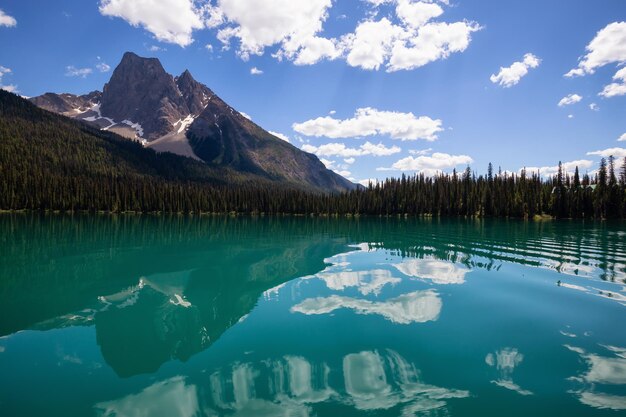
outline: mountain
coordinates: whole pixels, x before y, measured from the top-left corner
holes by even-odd
[[[206,86],[195,80],[189,71],[185,70],[180,76],[174,77],[166,72],[158,59],[141,57],[128,51],[113,72],[110,80],[105,85],[102,92],[95,91],[85,95],[47,93],[31,99],[34,104],[47,110],[90,123],[100,129],[114,132],[128,138],[136,140],[158,152],[169,152],[201,161],[214,168],[227,168],[243,174],[252,174],[277,183],[282,183],[301,188],[328,191],[341,191],[353,189],[357,186],[327,168],[317,157],[301,150],[265,130],[231,107]]]

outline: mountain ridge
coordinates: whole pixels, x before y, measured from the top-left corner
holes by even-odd
[[[257,175],[279,183],[286,183],[300,187],[331,191],[343,191],[357,188],[355,184],[326,168],[316,156],[305,152],[270,133],[230,106],[205,85],[195,80],[188,70],[175,77],[167,73],[157,58],[144,58],[127,51],[101,92],[97,91],[82,95],[48,93],[29,99],[36,105],[47,110],[90,123],[100,129],[114,132],[130,139],[136,140],[158,152],[169,152],[193,158],[215,168],[227,168],[244,173]]]

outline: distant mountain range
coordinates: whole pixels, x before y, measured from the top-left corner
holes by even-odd
[[[139,141],[146,147],[159,152],[169,152],[201,161],[214,168],[265,179],[273,182],[305,189],[329,191],[341,191],[354,189],[356,185],[325,167],[317,157],[301,150],[271,134],[228,105],[206,86],[196,81],[188,70],[176,78],[166,72],[158,59],[140,57],[128,51],[113,72],[111,79],[104,87],[102,92],[96,91],[83,95],[48,93],[30,99],[32,103],[44,109],[88,123],[102,130],[110,131],[130,139]]]

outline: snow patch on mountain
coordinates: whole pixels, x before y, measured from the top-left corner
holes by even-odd
[[[198,117],[190,114],[184,119],[180,119],[176,122],[173,125],[175,129],[179,124],[180,126],[177,131],[179,134],[187,130],[187,129],[193,122],[193,121]]]
[[[141,125],[141,124],[133,122],[127,119],[126,119],[121,122],[122,123],[127,125],[136,130],[138,136],[142,137],[144,133],[143,129]]]

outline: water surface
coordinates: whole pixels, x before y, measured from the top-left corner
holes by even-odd
[[[626,412],[626,223],[534,222],[495,220],[249,218],[199,217],[2,215],[0,225],[0,416],[420,416],[613,416]]]

